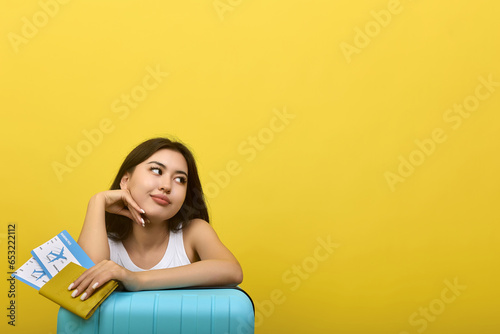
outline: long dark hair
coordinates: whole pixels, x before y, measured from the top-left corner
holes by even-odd
[[[143,162],[156,152],[162,149],[169,149],[181,153],[187,162],[188,170],[187,190],[184,202],[178,213],[167,221],[168,230],[177,231],[186,226],[191,219],[199,218],[209,222],[209,215],[197,169],[194,157],[190,150],[183,143],[165,138],[153,138],[142,143],[130,152],[122,164],[109,190],[120,189],[120,183],[122,178],[126,172],[132,173],[137,165]],[[116,240],[125,240],[132,231],[132,220],[124,216],[105,212],[106,227],[109,238]]]

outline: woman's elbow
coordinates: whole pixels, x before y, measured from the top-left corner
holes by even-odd
[[[233,269],[229,278],[229,285],[234,286],[236,286],[242,283],[243,279],[243,272],[241,266],[237,263],[236,263]]]

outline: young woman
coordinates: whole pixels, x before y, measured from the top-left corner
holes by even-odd
[[[239,263],[229,250],[224,246],[209,223],[209,218],[194,158],[190,151],[181,143],[164,138],[155,138],[140,144],[125,159],[109,191],[99,192],[90,199],[83,227],[78,242],[96,265],[86,271],[68,287],[74,297],[80,296],[81,300],[85,300],[97,289],[111,279],[119,280],[127,290],[132,291],[175,288],[193,286],[233,286],[241,283],[243,274]]]

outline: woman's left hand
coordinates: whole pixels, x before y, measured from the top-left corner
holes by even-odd
[[[137,283],[135,273],[130,271],[110,260],[104,260],[88,269],[76,280],[68,286],[68,290],[73,290],[72,297],[76,297],[81,295],[80,299],[85,300],[91,296],[96,290],[110,280],[113,279],[121,281],[127,290],[132,291],[137,290]]]

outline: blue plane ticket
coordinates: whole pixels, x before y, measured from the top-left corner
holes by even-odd
[[[49,278],[46,273],[37,261],[32,256],[28,261],[21,266],[12,276],[21,281],[38,290],[46,283],[48,282]]]
[[[32,255],[44,270],[50,279],[63,269],[68,263],[73,262],[87,269],[93,266],[94,264],[88,256],[66,230],[64,231],[40,246],[32,250]]]

